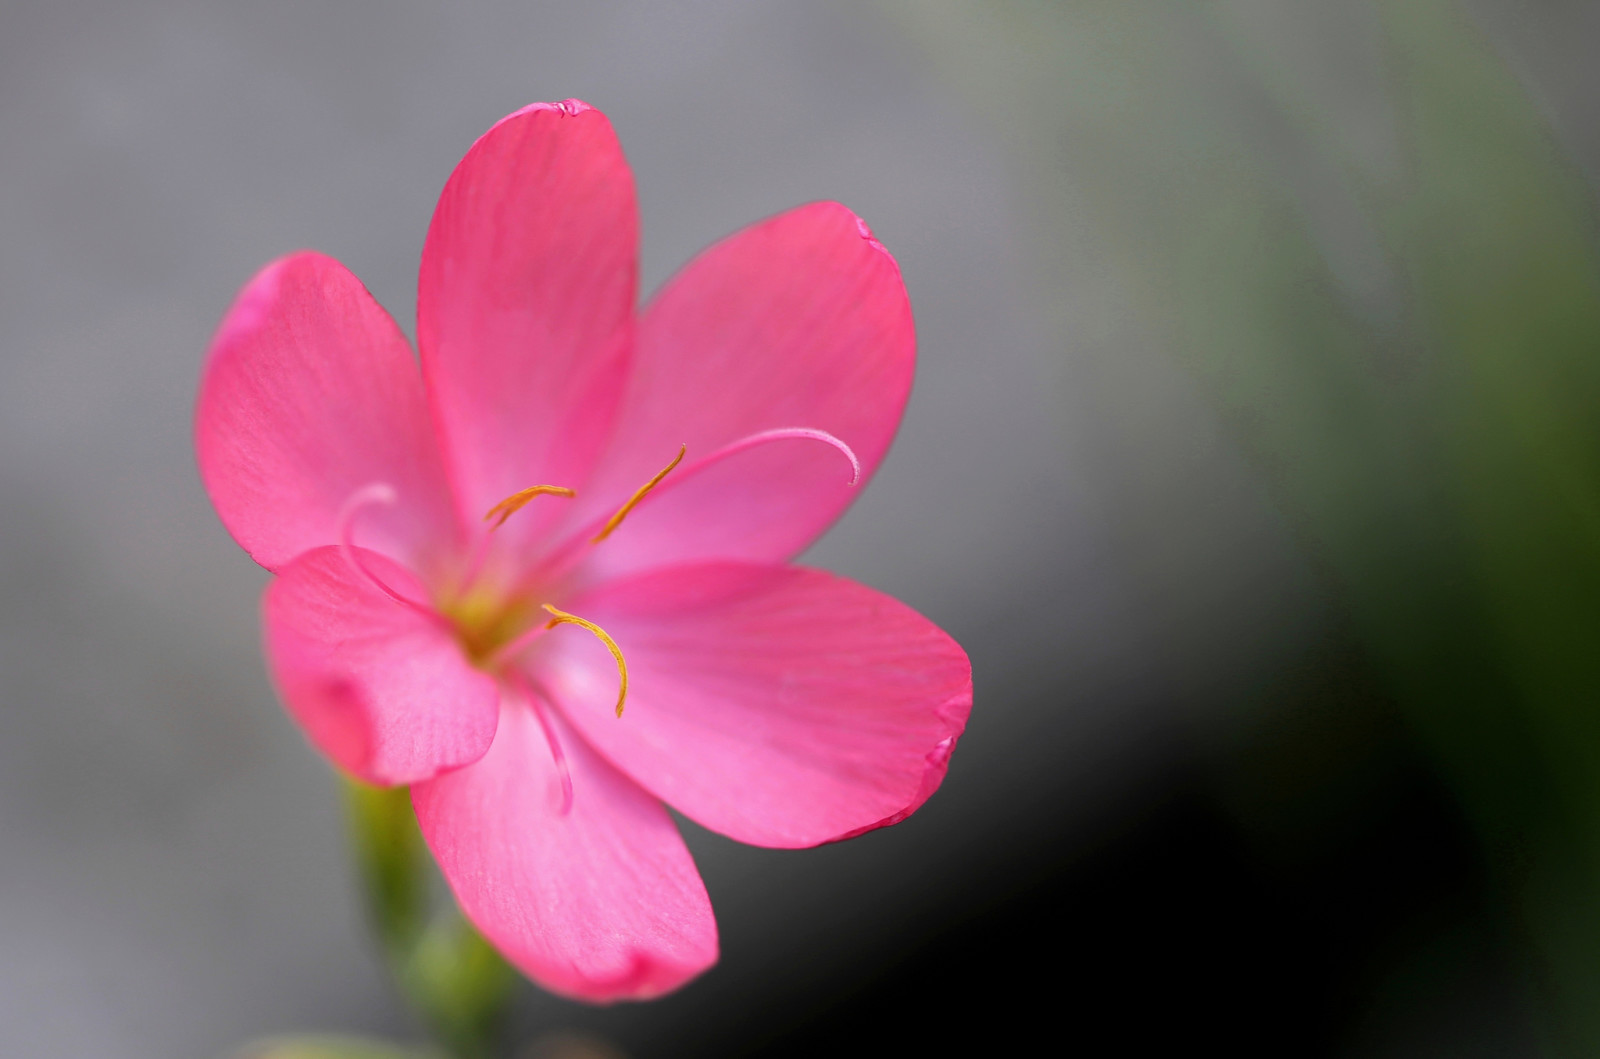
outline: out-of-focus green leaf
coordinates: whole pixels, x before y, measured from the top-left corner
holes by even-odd
[[[331,1036],[278,1037],[243,1046],[230,1059],[446,1059],[441,1053],[432,1050],[403,1048],[381,1042],[349,1037]]]
[[[1453,511],[1475,596],[1472,617],[1498,678],[1477,693],[1479,711],[1517,711],[1525,718],[1531,763],[1503,782],[1486,764],[1482,746],[1454,746],[1456,774],[1476,787],[1475,809],[1487,814],[1506,855],[1520,858],[1525,915],[1552,967],[1577,1049],[1590,1054],[1600,1045],[1600,708],[1600,394],[1600,271],[1589,195],[1553,144],[1524,91],[1457,11],[1441,0],[1403,0],[1383,7],[1399,74],[1397,96],[1410,137],[1412,189],[1386,202],[1379,216],[1406,269],[1438,354],[1440,448],[1452,471]],[[1445,736],[1449,705],[1434,696],[1433,729]]]
[[[1242,395],[1231,387],[1238,411],[1282,426],[1256,448],[1268,462],[1292,464],[1274,479],[1311,539],[1324,548],[1372,643],[1388,664],[1412,721],[1425,735],[1492,848],[1547,965],[1547,1000],[1561,1007],[1569,1048],[1584,1054],[1600,1043],[1600,651],[1600,438],[1600,279],[1590,198],[1507,67],[1457,8],[1443,0],[1395,0],[1380,7],[1404,154],[1400,179],[1384,183],[1345,165],[1411,294],[1411,315],[1402,340],[1344,342],[1346,363],[1363,365],[1377,395],[1354,404],[1324,377],[1322,410],[1360,410],[1344,438],[1318,427],[1318,413],[1288,399],[1289,384]],[[1326,329],[1309,325],[1319,283],[1314,260],[1272,281],[1244,281],[1266,299],[1255,310],[1223,307],[1212,314],[1236,322],[1294,310],[1302,325],[1285,334],[1245,376],[1280,377]],[[1316,465],[1319,448],[1357,456],[1365,482],[1346,489]],[[1248,342],[1213,340],[1196,344],[1201,360],[1231,359]],[[1270,259],[1293,236],[1255,240],[1259,260]],[[1248,252],[1223,255],[1227,271],[1248,276]],[[1236,283],[1219,279],[1206,296],[1216,297]]]
[[[461,1055],[471,1055],[491,1038],[517,979],[514,971],[490,944],[458,915],[439,916],[416,942],[398,972],[403,986],[442,1036]]]
[[[372,925],[391,957],[398,957],[411,947],[424,928],[427,909],[427,854],[414,818],[408,788],[381,788],[349,780],[343,784],[351,844]]]
[[[1395,164],[1379,165],[1362,153],[1259,21],[1272,5],[1005,1],[983,5],[907,0],[898,9],[942,49],[952,70],[1011,139],[1033,192],[1048,205],[1045,238],[1086,240],[1129,308],[1123,319],[1160,339],[1203,383],[1267,476],[1273,496],[1338,595],[1406,716],[1473,819],[1537,958],[1540,997],[1554,1016],[1551,1044],[1573,1054],[1600,1054],[1600,429],[1600,265],[1590,193],[1557,148],[1523,87],[1454,0],[1384,0],[1370,9]],[[1329,231],[1371,243],[1371,264],[1336,269]],[[1388,311],[1365,304],[1351,281],[1383,284]],[[1220,98],[1241,101],[1237,113],[1207,112]],[[1208,78],[1228,82],[1224,91],[1188,91]],[[1345,211],[1330,225],[1329,202]]]
[[[380,940],[394,976],[405,996],[455,1058],[474,1059],[493,1054],[501,1020],[517,978],[508,964],[451,905],[436,912],[430,911],[431,865],[406,788],[378,788],[347,779],[345,788],[350,837],[370,920]]]

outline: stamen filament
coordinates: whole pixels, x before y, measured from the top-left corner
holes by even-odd
[[[502,526],[510,516],[519,510],[535,497],[541,495],[554,495],[572,498],[576,496],[575,491],[569,488],[550,485],[535,485],[512,494],[494,505],[483,517],[484,522],[498,515],[498,519],[489,527],[489,531],[493,532]]]
[[[596,624],[585,619],[563,611],[547,603],[542,607],[553,616],[543,628],[552,629],[559,624],[573,624],[582,627],[600,639],[612,654],[618,667],[620,681],[619,694],[616,706],[616,716],[620,719],[623,713],[628,687],[628,673],[625,659],[620,648],[612,637]]]
[[[497,520],[489,527],[487,533],[478,539],[473,547],[469,563],[460,580],[461,588],[463,592],[475,584],[488,558],[490,550],[490,537],[515,513],[537,496],[544,495],[554,495],[572,498],[576,496],[575,491],[565,487],[546,485],[535,485],[519,491],[498,502],[482,517],[485,522],[499,515]]]
[[[687,448],[686,444],[680,447],[680,451],[670,463],[633,494],[604,525],[598,533],[592,538],[590,543],[598,543],[604,540],[622,523],[625,518],[684,458]]]
[[[696,476],[713,468],[724,460],[748,449],[779,441],[812,440],[830,445],[848,460],[852,470],[847,486],[855,487],[863,473],[862,463],[850,446],[837,436],[819,429],[795,427],[773,429],[752,433],[727,444],[689,466],[663,489],[663,495],[683,486]],[[585,536],[596,523],[590,522],[584,529],[575,531],[547,553],[540,564],[544,576],[549,578],[567,570],[580,561],[585,548]],[[677,458],[630,498],[586,544],[592,545],[604,540],[683,458],[687,448],[683,445]]]

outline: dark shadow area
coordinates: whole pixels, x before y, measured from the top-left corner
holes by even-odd
[[[1063,1050],[1113,1044],[1121,1054],[1152,1054],[1208,1042],[1251,1054],[1335,1055],[1370,1038],[1379,1050],[1411,1027],[1378,1023],[1426,1021],[1432,1006],[1442,1018],[1470,1016],[1485,1054],[1501,1054],[1517,1023],[1507,959],[1483,910],[1483,879],[1469,835],[1419,762],[1393,776],[1385,810],[1314,855],[1285,861],[1267,858],[1218,803],[1199,768],[1085,851],[1063,841],[1032,865],[1013,867],[944,908],[948,921],[888,965],[830,995],[805,997],[744,1023],[745,1042],[726,1041],[728,1054],[778,1056],[937,1053],[959,1040],[996,1055],[1054,1042]]]
[[[1081,826],[1041,830],[1037,845],[950,887],[947,899],[918,917],[899,942],[872,950],[895,955],[827,985],[757,1004],[695,1043],[695,1053],[764,1056],[947,1054],[1022,1054],[1089,1049],[1089,1054],[1183,1054],[1210,1043],[1233,1055],[1491,1056],[1536,1054],[1514,952],[1472,834],[1457,807],[1344,644],[1324,645],[1268,692],[1294,704],[1226,749],[1197,742],[1162,782],[1086,837]]]
[[[1228,1055],[1403,1057],[1533,1056],[1546,1053],[1535,1033],[1521,939],[1467,819],[1406,727],[1354,636],[1337,622],[1295,659],[1243,690],[1231,723],[1206,710],[1146,777],[1094,813],[1083,813],[1070,793],[1069,776],[986,803],[988,841],[917,858],[921,871],[896,889],[870,876],[857,877],[845,905],[876,905],[872,916],[844,916],[832,900],[782,901],[783,914],[809,923],[817,948],[775,951],[734,930],[724,938],[724,964],[675,1000],[605,1009],[550,1003],[523,1006],[512,1039],[531,1040],[560,1027],[598,1034],[633,1057],[987,1054],[1185,1055],[1210,1044]],[[793,873],[843,847],[823,847],[789,863]],[[1026,708],[1044,710],[1060,693],[1035,690]],[[888,828],[879,843],[910,836]],[[847,944],[849,959],[828,956]]]

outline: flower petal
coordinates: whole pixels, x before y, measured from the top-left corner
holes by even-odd
[[[317,746],[345,770],[368,782],[384,785],[409,784],[480,759],[493,742],[498,714],[498,688],[490,677],[470,665],[445,625],[388,597],[353,570],[337,547],[312,549],[281,569],[266,591],[263,604],[267,659],[283,701]],[[417,601],[426,598],[420,582],[404,568],[373,552],[358,549],[363,565],[400,595]]]
[[[412,788],[419,826],[466,916],[511,962],[543,987],[569,997],[597,1002],[655,997],[676,988],[712,965],[717,957],[716,927],[706,890],[673,821],[660,803],[602,760],[552,709],[546,716],[569,761],[572,792],[571,810],[563,816],[561,779],[544,732],[527,702],[507,701],[493,747],[481,762]]]
[[[610,655],[589,637],[552,632],[529,662],[575,726],[616,766],[679,811],[712,830],[752,844],[790,848],[814,845],[897,822],[918,808],[939,784],[972,705],[971,671],[966,654],[947,634],[904,604],[855,582],[810,568],[732,563],[705,563],[667,568],[606,585],[561,605],[606,629],[627,657],[631,685],[623,717],[613,715],[617,676]]]
[[[423,250],[418,299],[418,339],[433,413],[439,426],[463,518],[475,520],[513,492],[541,483],[575,487],[587,473],[610,428],[627,361],[627,341],[636,299],[638,222],[632,174],[605,115],[576,101],[531,106],[504,118],[475,143],[454,171],[441,194]],[[535,505],[509,521],[499,535],[513,541],[534,539],[556,506]]]
[[[916,342],[909,302],[896,262],[850,210],[825,201],[802,207],[749,227],[710,248],[685,267],[655,298],[638,326],[633,373],[617,422],[617,432],[572,516],[574,525],[620,503],[687,444],[690,464],[743,437],[773,429],[800,428],[830,432],[853,448],[869,477],[891,443],[911,387]],[[612,574],[677,558],[789,559],[819,535],[853,499],[848,470],[826,446],[798,442],[762,445],[723,462],[668,499],[641,510],[591,560]],[[714,536],[686,532],[668,508],[688,505]]]
[[[361,543],[405,562],[423,562],[425,551],[448,541],[454,521],[417,364],[402,333],[355,276],[332,258],[303,251],[271,263],[245,286],[224,318],[210,348],[197,406],[196,444],[200,473],[221,519],[239,544],[262,566],[275,570],[308,548],[336,543],[336,518],[347,499],[359,488],[379,481],[393,487],[399,503],[362,519]]]

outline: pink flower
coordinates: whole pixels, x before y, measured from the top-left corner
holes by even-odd
[[[196,439],[201,476],[226,527],[255,560],[275,574],[263,601],[267,659],[281,696],[312,741],[342,769],[369,783],[411,786],[420,827],[467,917],[526,974],[556,993],[597,1001],[661,995],[715,963],[718,941],[707,893],[664,802],[706,827],[747,843],[795,849],[848,837],[904,819],[936,789],[971,708],[970,664],[957,643],[907,606],[857,583],[787,562],[838,517],[888,448],[910,390],[915,356],[912,315],[896,262],[857,217],[835,202],[807,205],[745,229],[695,258],[642,311],[636,311],[637,213],[631,173],[606,117],[582,102],[532,105],[503,119],[473,145],[444,188],[423,249],[417,304],[421,373],[400,330],[352,274],[332,259],[305,251],[269,264],[240,294],[214,337],[198,400]]]

